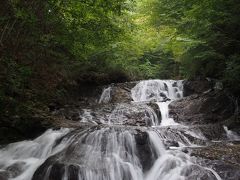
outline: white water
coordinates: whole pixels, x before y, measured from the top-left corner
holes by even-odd
[[[87,129],[79,132],[75,132],[68,129],[55,130],[49,130],[38,138],[32,141],[25,141],[9,145],[0,150],[0,177],[2,172],[7,172],[9,180],[30,180],[37,169],[47,159],[54,156],[53,164],[45,164],[47,171],[40,172],[40,178],[32,180],[51,180],[51,174],[56,175],[58,180],[71,180],[71,176],[79,180],[186,180],[196,180],[206,176],[208,180],[221,180],[220,176],[212,169],[199,166],[193,162],[189,154],[185,153],[178,149],[174,150],[168,149],[164,143],[167,141],[175,141],[180,146],[188,146],[192,144],[187,135],[195,138],[204,139],[203,135],[198,135],[190,130],[186,127],[180,131],[180,126],[175,126],[176,124],[173,119],[169,117],[168,105],[173,101],[182,98],[182,81],[164,80],[151,80],[147,81],[142,81],[132,89],[132,96],[135,103],[129,104],[119,103],[107,118],[107,123],[103,120],[104,126],[99,126],[94,129]],[[130,120],[132,114],[140,119],[139,112],[144,112],[144,120],[154,127],[123,127],[124,122]],[[98,103],[108,103],[111,99],[111,87],[104,90]],[[94,122],[94,118],[91,113],[91,109],[84,109],[81,122]],[[147,101],[155,101],[159,107],[162,119],[160,121],[153,109],[145,103]],[[143,156],[149,157],[149,162],[151,161],[151,157],[155,157],[151,167],[145,171],[141,162]],[[63,167],[62,174],[54,174],[54,162],[60,163]],[[74,166],[77,170],[74,174],[70,171],[70,166]],[[164,126],[168,126],[164,131]],[[140,138],[137,143],[136,138]],[[60,140],[64,135],[64,139]],[[102,119],[106,118],[105,115]]]
[[[240,136],[236,133],[230,130],[229,130],[227,126],[223,126],[227,136],[230,141],[240,141]]]
[[[165,100],[164,97],[168,98],[172,100],[175,100],[181,98],[183,95],[183,85],[181,79],[180,81],[170,80],[145,80],[147,81],[142,81],[135,86],[131,91],[133,100],[136,102],[147,101],[155,101],[160,102]]]
[[[0,150],[0,168],[3,172],[6,171],[11,172],[8,178],[14,180],[31,180],[33,174],[38,167],[50,156],[62,150],[67,144],[67,142],[61,143],[54,147],[56,140],[60,138],[70,131],[67,129],[56,130],[58,131],[50,130],[46,131],[43,135],[32,141],[25,141],[11,144]]]
[[[148,80],[146,81],[142,81],[135,86],[131,91],[133,100],[136,102],[140,102],[153,101],[159,106],[159,111],[160,109],[162,119],[161,120],[161,126],[177,125],[173,118],[169,118],[169,107],[168,109],[169,104],[175,100],[179,99],[183,97],[183,82],[182,80],[178,81],[170,80]],[[156,123],[155,126],[159,125],[159,123]]]
[[[81,116],[81,121],[79,122],[87,122],[92,123],[96,125],[98,124],[94,121],[92,114],[91,116],[91,110],[89,109],[83,109],[83,114]]]
[[[168,107],[171,102],[172,101],[169,101],[165,102],[157,102],[158,107],[159,105],[159,111],[160,109],[162,119],[161,120],[161,126],[168,126],[173,125],[177,125],[179,124],[175,122],[173,118],[169,118],[169,107]]]
[[[110,102],[111,98],[111,94],[112,88],[110,87],[106,88],[103,90],[103,91],[99,100],[99,104],[103,103],[107,103]]]
[[[132,132],[127,131],[116,130],[108,128],[104,128],[82,136],[77,140],[80,145],[79,149],[73,143],[73,147],[75,147],[73,154],[77,154],[81,159],[77,160],[78,165],[79,169],[78,174],[78,180],[121,180],[125,179],[138,180],[142,180],[143,175],[142,172],[142,168],[139,160],[137,156],[136,157],[137,152],[135,139]],[[67,172],[65,172],[66,174],[65,178],[68,179]],[[44,177],[47,179],[49,177]]]
[[[209,179],[214,179],[221,180],[220,176],[213,170],[209,168],[202,167],[193,163],[189,154],[183,153],[182,151],[174,150],[175,151],[170,150],[166,150],[164,146],[161,142],[162,140],[159,135],[160,134],[156,131],[148,131],[149,136],[152,147],[154,151],[156,151],[158,157],[153,166],[150,170],[146,175],[145,180],[159,180],[157,179],[164,180],[184,180],[189,177],[191,177],[191,179],[200,179],[201,176],[209,177]],[[195,166],[199,167],[197,172],[191,172],[191,173],[187,175],[186,170]]]

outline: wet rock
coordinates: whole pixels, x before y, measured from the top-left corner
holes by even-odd
[[[143,171],[145,172],[151,168],[154,163],[155,159],[156,161],[157,155],[152,150],[150,144],[148,134],[145,132],[139,130],[138,129],[137,134],[135,134],[136,145],[138,153],[138,156],[140,161],[142,165]]]
[[[53,180],[57,180],[60,178],[58,177],[63,177],[65,170],[65,168],[64,164],[60,163],[56,161],[57,162],[52,161],[52,159],[50,159],[47,161],[37,169],[32,178],[32,180],[41,180],[44,178],[42,177],[48,176],[49,179]]]
[[[227,163],[235,165],[240,167],[240,145],[239,143],[235,144],[231,143],[224,142],[226,143],[220,142],[222,143],[216,143],[212,145],[205,147],[193,149],[192,155],[194,156],[201,157],[207,159],[218,160],[222,160],[226,162]]]
[[[7,171],[4,171],[0,170],[0,180],[8,180],[9,178],[9,173],[8,175]]]
[[[113,103],[127,102],[131,102],[132,101],[131,94],[130,90],[128,90],[125,88],[117,87],[113,87],[111,97],[112,95],[111,100],[110,102]]]
[[[107,104],[102,104],[101,106],[97,105],[95,106],[89,107],[80,111],[79,117],[81,121],[85,121],[94,122],[98,124],[110,124],[108,123],[115,124],[123,125],[136,126],[151,126],[152,124],[152,119],[156,120],[157,122],[160,115],[160,113],[156,104],[134,103],[127,103],[115,104],[109,103]]]
[[[25,164],[24,162],[20,162],[16,163],[6,168],[7,173],[8,172],[10,177],[13,178],[17,177],[18,176],[22,173],[24,169],[23,168]]]
[[[183,85],[183,95],[184,97],[189,96],[195,94],[200,94],[209,90],[213,88],[214,84],[215,83],[210,80],[206,80],[208,79],[204,80],[194,80],[190,81],[190,80],[184,82]]]
[[[185,168],[182,172],[182,175],[184,175],[186,180],[191,180],[195,179],[200,180],[217,180],[217,179],[211,171],[207,172],[204,168],[197,165],[189,165],[189,166]]]
[[[169,110],[170,116],[174,118],[177,122],[179,122],[187,124],[206,124],[220,122],[225,120],[232,116],[234,113],[234,108],[235,110],[234,104],[232,100],[226,93],[222,92],[216,92],[212,91],[205,94],[199,95],[193,95],[189,96],[177,101],[173,102],[169,105]]]
[[[201,136],[195,136],[198,135],[192,132],[193,128],[189,128],[182,126],[178,126],[180,127],[159,127],[158,133],[159,137],[163,140],[164,145],[168,148],[172,145],[173,147],[177,147],[181,144],[190,145],[192,144],[205,145],[206,142],[204,140]],[[190,134],[193,133],[192,135]],[[195,130],[194,132],[196,132]]]
[[[131,89],[136,85],[136,82],[129,82],[125,83],[122,83],[114,84],[112,88],[111,95],[111,101],[109,102],[114,103],[124,103],[128,102],[128,103],[132,101],[131,93]]]
[[[191,150],[192,152],[192,156],[198,157],[197,158],[197,162],[202,165],[204,166],[211,167],[220,175],[222,179],[227,180],[234,180],[239,179],[240,175],[240,144],[238,143],[224,143],[220,142],[222,143],[216,143],[212,145],[207,147],[195,148]]]
[[[167,140],[163,142],[165,143],[164,144],[167,149],[169,149],[171,147],[179,147],[179,143],[175,141]]]
[[[217,123],[215,124],[200,125],[192,126],[191,129],[192,129],[196,132],[201,132],[201,134],[209,140],[221,140],[223,138],[223,134],[225,133],[223,126],[221,123]]]

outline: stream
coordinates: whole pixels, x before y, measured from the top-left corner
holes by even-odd
[[[10,144],[0,149],[0,180],[112,180],[216,180],[227,179],[210,165],[191,155],[191,149],[195,149],[208,146],[210,142],[203,132],[201,128],[188,126],[175,121],[169,114],[169,104],[179,99],[183,98],[183,80],[146,80],[139,82],[130,90],[132,101],[116,103],[111,103],[112,89],[114,85],[105,88],[96,103],[95,108],[85,107],[87,108],[79,110],[79,127],[75,128],[63,128],[55,130],[49,129],[39,137],[31,141],[24,141]],[[226,141],[239,141],[240,139],[238,135],[224,126]],[[236,180],[240,177],[236,174],[235,178]]]

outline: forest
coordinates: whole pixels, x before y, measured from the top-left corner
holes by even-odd
[[[94,84],[98,85],[144,79],[196,79],[213,78],[221,81],[235,96],[239,97],[240,83],[240,2],[236,0],[135,0],[73,0],[69,1],[63,0],[5,0],[1,3],[0,10],[0,112],[4,118],[20,112],[33,111],[52,99],[65,96],[70,86],[82,86]]]

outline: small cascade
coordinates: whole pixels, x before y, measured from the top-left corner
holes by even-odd
[[[168,107],[171,102],[172,101],[169,101],[165,102],[157,102],[158,107],[159,105],[159,111],[160,109],[162,119],[161,120],[161,126],[177,125],[177,123],[175,122],[173,118],[169,118],[169,109]]]
[[[229,130],[227,126],[223,126],[224,129],[226,133],[227,137],[230,141],[240,141],[240,136],[236,133],[230,130]]]
[[[138,157],[135,136],[136,131],[130,131],[118,128],[113,128],[105,127],[99,130],[97,129],[93,131],[89,132],[75,132],[75,135],[69,137],[72,141],[67,148],[63,151],[61,157],[57,156],[49,162],[48,162],[34,174],[33,180],[44,180],[51,179],[51,177],[56,176],[61,177],[63,173],[63,179],[68,179],[72,176],[72,179],[85,180],[121,180],[125,179],[130,180],[143,180],[142,166]],[[54,160],[59,164],[58,167],[53,163]],[[61,168],[62,172],[56,171],[56,168]],[[41,178],[44,174],[44,179]]]
[[[6,174],[6,179],[25,180],[31,180],[32,177],[36,169],[49,157],[59,152],[67,146],[68,142],[63,140],[61,144],[56,144],[56,141],[62,137],[69,132],[69,129],[62,129],[60,130],[49,130],[43,134],[43,135],[32,141],[25,141],[11,144],[0,150],[0,168],[2,173]]]
[[[204,179],[215,180],[221,180],[221,179],[217,173],[213,170],[209,168],[205,168],[198,165],[194,163],[189,155],[189,154],[184,153],[181,151],[176,151],[166,150],[164,145],[161,142],[162,140],[159,135],[158,132],[154,131],[148,131],[148,133],[153,150],[154,151],[156,152],[157,156],[158,157],[153,166],[147,174],[145,180],[159,180],[157,179],[166,180],[183,180],[188,179],[186,180],[200,179],[204,177],[206,178]],[[196,170],[192,171],[188,171],[193,168]]]
[[[105,88],[102,93],[98,103],[101,104],[102,103],[106,103],[110,102],[111,98],[111,94],[112,88],[110,87],[106,88]]]
[[[135,86],[131,91],[133,100],[136,102],[149,101],[153,101],[160,102],[170,100],[174,100],[182,98],[183,94],[183,87],[182,80],[178,81],[172,80],[145,80],[147,81],[142,81]]]
[[[179,99],[183,97],[183,81],[181,80],[177,81],[171,80],[149,80],[147,81],[142,81],[135,86],[131,91],[133,100],[136,102],[154,101],[159,107],[159,111],[160,109],[162,119],[161,120],[161,126],[177,125],[177,123],[171,118],[169,118],[169,112],[168,107],[171,102],[175,100]]]

